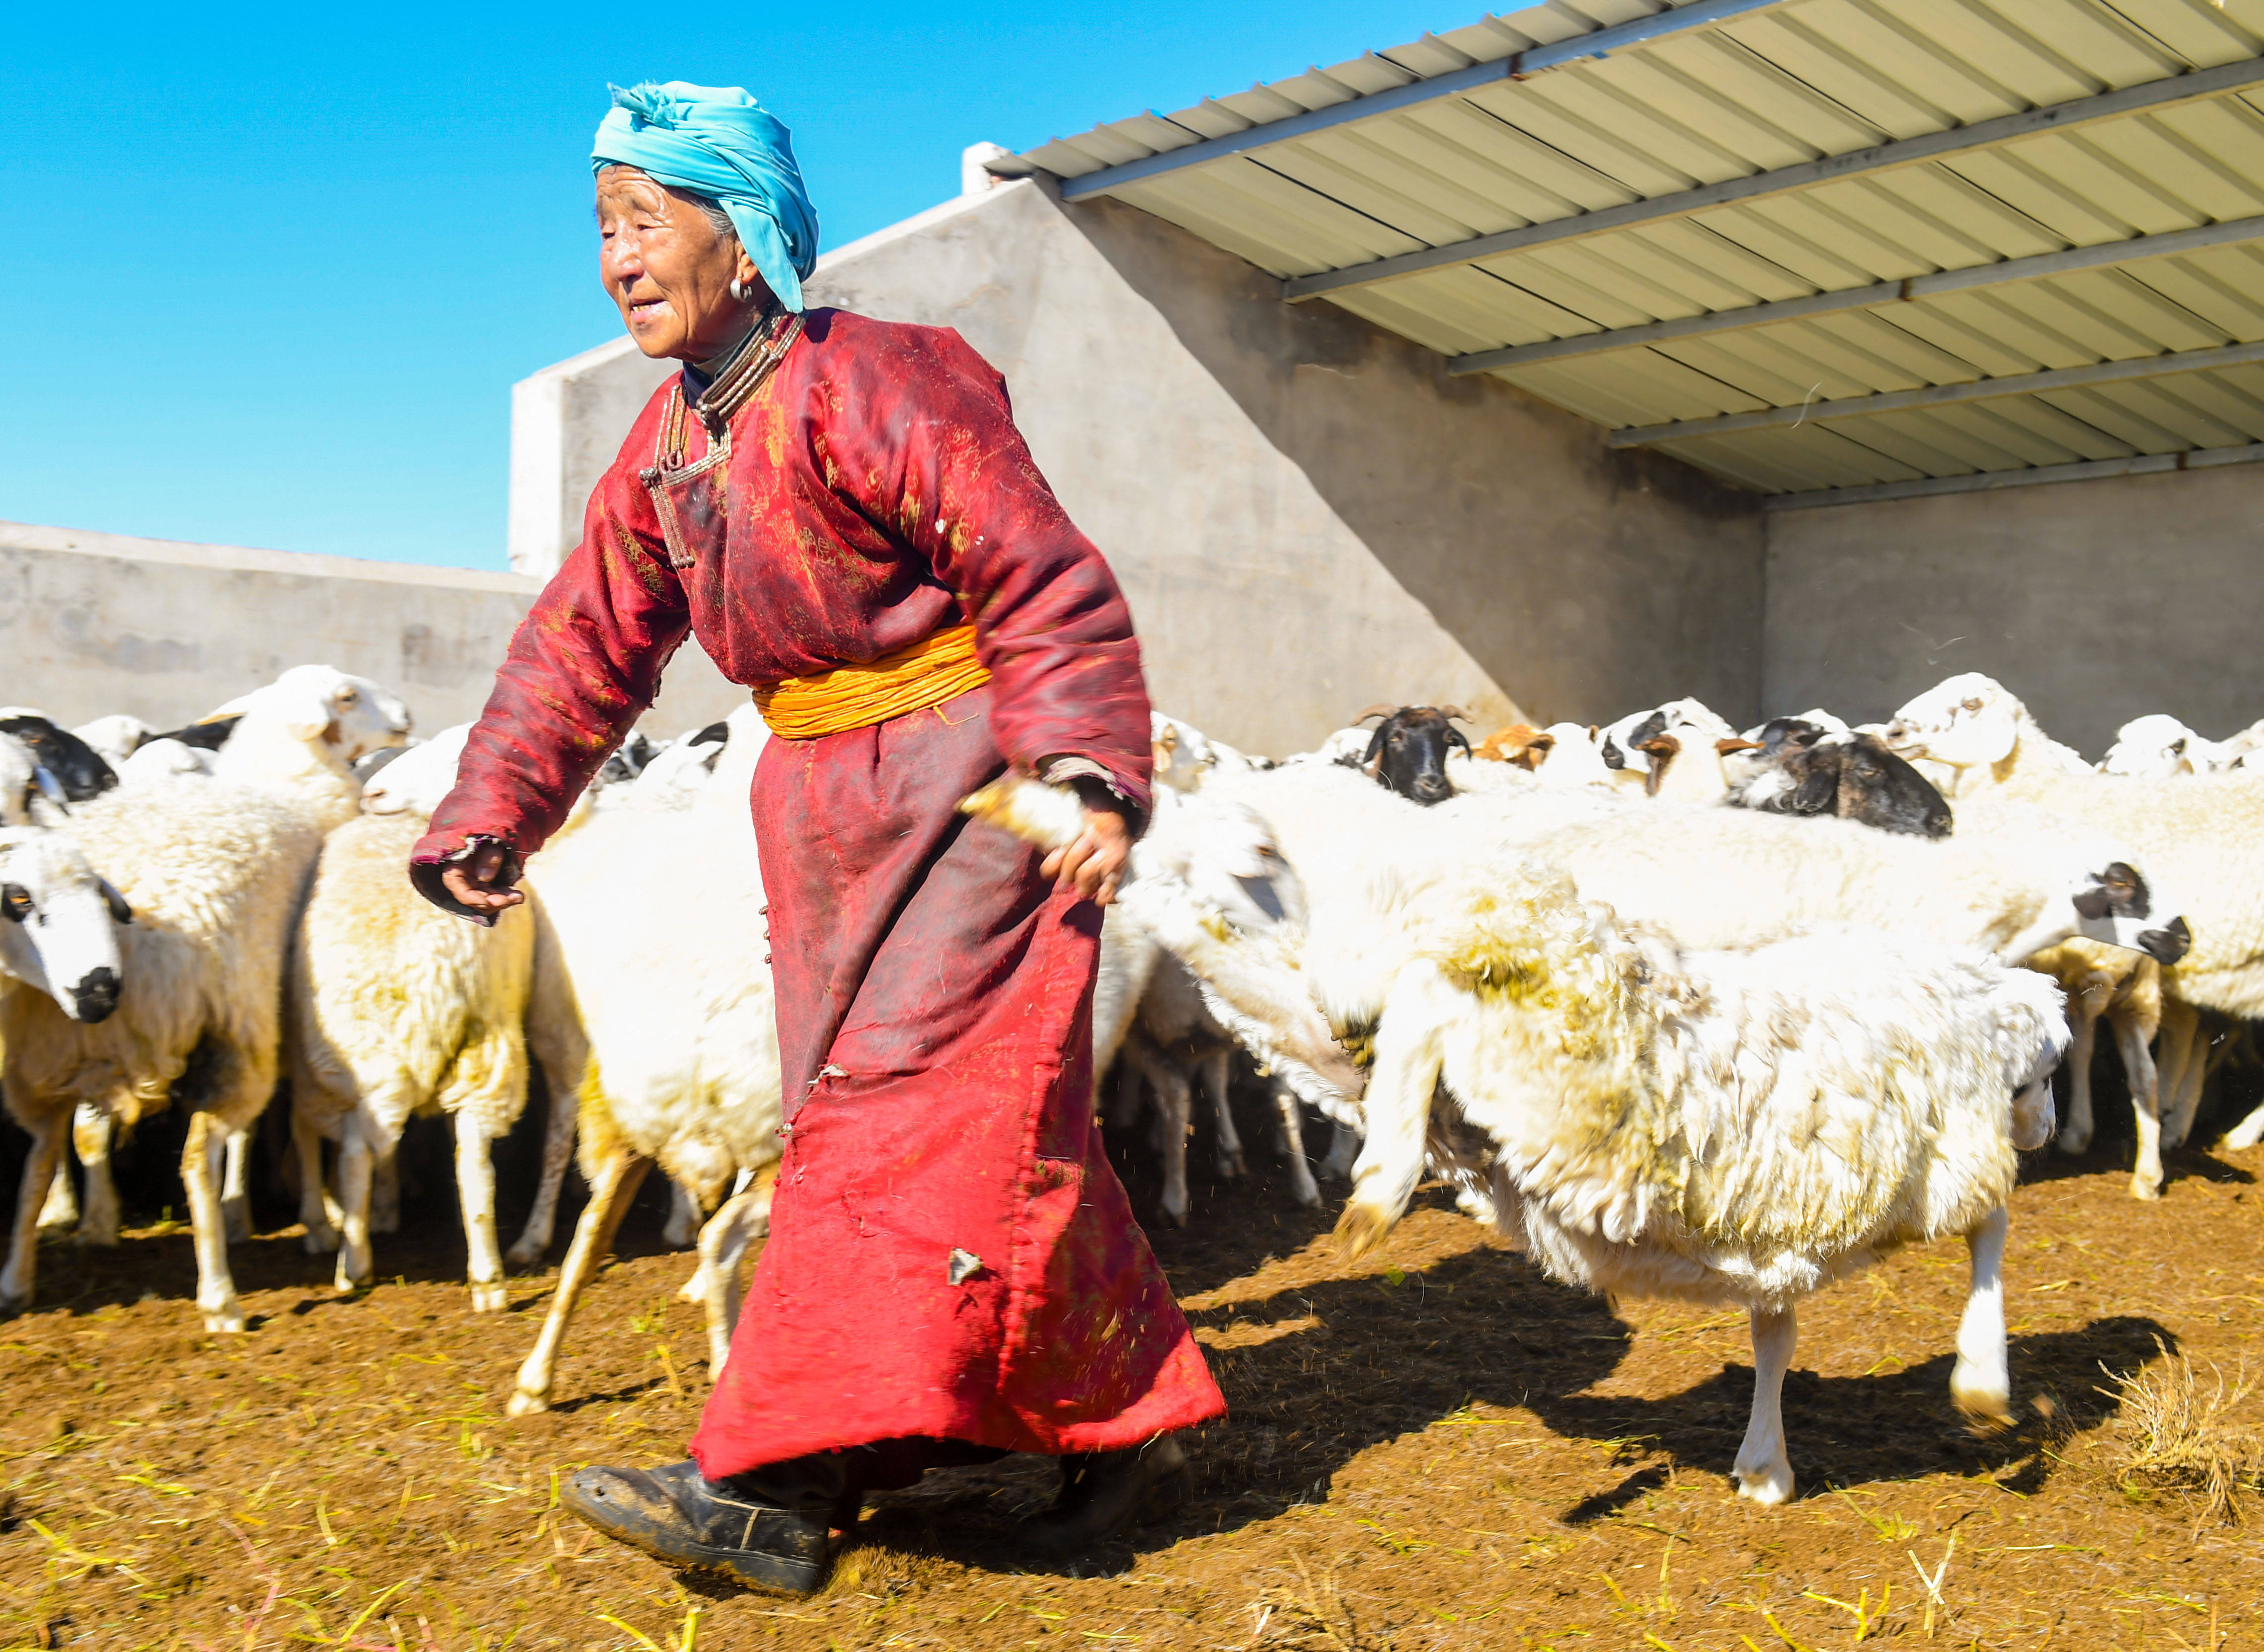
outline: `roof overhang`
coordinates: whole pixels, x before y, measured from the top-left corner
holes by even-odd
[[[1745,486],[1808,504],[2006,480],[2170,468],[2264,441],[2264,0],[1705,0],[1658,10],[1586,0],[1538,7],[1183,111],[1114,123],[1011,159],[1060,176],[1066,199],[1113,196],[1175,222],[1281,277],[1285,301],[1329,301],[1451,358],[1451,373],[1494,374],[1609,428],[1613,446],[1660,448]]]

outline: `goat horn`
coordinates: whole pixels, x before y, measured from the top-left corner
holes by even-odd
[[[1448,719],[1467,721],[1475,721],[1470,714],[1457,706],[1449,705],[1435,707],[1440,714]]]
[[[1380,703],[1372,706],[1356,714],[1350,721],[1353,724],[1363,722],[1371,717],[1381,716],[1389,717],[1401,708],[1390,703]]]

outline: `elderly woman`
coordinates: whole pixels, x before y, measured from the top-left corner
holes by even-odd
[[[1171,1433],[1223,1413],[1223,1402],[1092,1129],[1089,1013],[1100,919],[1149,796],[1149,712],[1127,608],[1101,555],[1069,520],[1026,451],[999,377],[954,333],[803,307],[817,235],[785,128],[744,92],[672,83],[617,92],[593,151],[603,281],[641,350],[686,364],[648,403],[588,505],[583,540],[520,627],[411,874],[449,909],[485,921],[521,899],[514,880],[646,706],[688,629],[729,678],[750,687],[773,732],[751,791],[756,844],[768,901],[787,1126],[769,1234],[727,1364],[682,1465],[583,1471],[565,1495],[581,1518],[668,1561],[770,1588],[806,1592],[823,1581],[831,1525],[850,1524],[864,1492],[909,1484],[928,1467],[1028,1451],[1062,1459],[1063,1492],[1032,1540],[1064,1554],[1111,1532],[1185,1476]],[[1077,786],[1087,806],[1081,840],[1049,859],[956,816],[956,800],[1011,768]],[[697,913],[699,869],[684,868],[684,902]]]

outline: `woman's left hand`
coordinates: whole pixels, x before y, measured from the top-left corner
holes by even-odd
[[[1114,902],[1133,839],[1125,816],[1114,809],[1086,807],[1084,829],[1074,843],[1049,855],[1041,864],[1041,874],[1056,880],[1058,891],[1071,891],[1104,907]]]

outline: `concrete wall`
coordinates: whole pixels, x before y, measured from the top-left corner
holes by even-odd
[[[2247,465],[1769,513],[1764,695],[1772,713],[1823,704],[1858,721],[1885,716],[1912,695],[1955,672],[1983,670],[2019,693],[2047,731],[2098,758],[2122,723],[2146,712],[2168,712],[2214,738],[2264,717],[2264,683],[2255,667],[2264,613],[2264,466]]]
[[[0,522],[0,702],[35,706],[69,724],[120,711],[163,727],[178,727],[299,663],[324,663],[379,681],[403,695],[425,733],[474,716],[483,703],[507,642],[538,586],[518,576],[176,542]],[[720,715],[740,699],[701,660],[677,668],[653,723],[666,732]]]
[[[1506,719],[1513,701],[1542,718],[1599,718],[1691,692],[1739,719],[1758,706],[1763,534],[1757,504],[1668,459],[1605,451],[1598,429],[1492,380],[1448,380],[1442,359],[1325,304],[1287,307],[1265,273],[1158,219],[1109,201],[1069,208],[1027,180],[969,195],[827,257],[808,286],[815,303],[956,329],[1005,376],[1034,456],[1075,518],[1107,554],[1133,604],[1156,701],[1227,741],[1266,752],[1303,749],[1375,700],[1461,701],[1485,721]],[[571,544],[585,495],[655,380],[625,340],[549,370],[564,379],[545,439],[567,455],[538,501],[513,499],[514,547]]]

